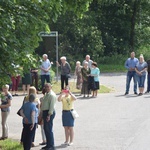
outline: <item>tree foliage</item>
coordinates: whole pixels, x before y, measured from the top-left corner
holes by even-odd
[[[78,15],[82,14],[87,8],[90,1],[79,0],[75,1],[65,1],[59,0],[57,1],[53,0],[47,1],[49,0],[26,0],[22,1],[18,0],[1,0],[0,3],[0,53],[1,51],[0,60],[0,85],[7,82],[8,78],[7,74],[15,74],[16,70],[12,64],[19,65],[24,69],[17,70],[22,74],[23,71],[27,71],[31,67],[37,65],[38,59],[34,52],[35,48],[38,46],[40,38],[37,34],[41,31],[46,31],[49,22],[56,21],[57,17],[62,13],[66,13],[65,12],[68,8],[76,13],[78,9]]]

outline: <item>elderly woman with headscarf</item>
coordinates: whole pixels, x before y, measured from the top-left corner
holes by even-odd
[[[65,82],[65,87],[68,86],[68,80],[71,76],[70,75],[71,69],[70,64],[66,61],[66,57],[64,56],[63,56],[59,59],[61,60],[61,64],[60,64],[57,62],[56,62],[59,67],[60,65],[61,71],[61,90],[64,89],[64,84]]]
[[[81,69],[82,79],[82,83],[83,81],[82,85],[81,94],[85,95],[84,96],[85,98],[86,94],[88,98],[90,93],[89,88],[88,77],[91,71],[91,70],[88,66],[88,62],[85,62],[83,68]]]
[[[80,61],[77,61],[76,64],[75,70],[75,74],[77,77],[76,88],[80,90],[81,90],[82,86],[82,76],[81,71],[82,67]]]

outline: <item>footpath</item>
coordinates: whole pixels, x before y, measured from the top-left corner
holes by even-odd
[[[74,145],[65,147],[61,145],[64,141],[65,137],[61,119],[62,111],[62,104],[59,102],[57,102],[56,107],[56,116],[54,120],[54,129],[55,143],[56,149],[73,150],[150,150],[150,94],[145,95],[141,96],[134,95],[133,90],[133,83],[131,83],[130,92],[128,96],[124,96],[125,91],[126,77],[124,73],[114,74],[102,74],[100,77],[100,83],[113,89],[111,93],[103,94],[99,94],[97,98],[90,98],[86,99],[80,96],[77,96],[77,100],[75,103],[75,108],[79,114],[81,116],[75,120],[75,125],[74,130],[75,134],[74,141]],[[15,139],[19,141],[22,129],[22,118],[15,114],[22,104],[23,96],[17,96],[13,97],[11,113],[8,119],[9,131],[9,138]],[[36,133],[35,142],[36,147],[32,148],[32,150],[40,150],[41,148],[39,144],[42,140],[40,126],[39,126]],[[38,97],[41,97],[42,95],[38,93]],[[1,125],[0,127],[0,135],[1,133]]]

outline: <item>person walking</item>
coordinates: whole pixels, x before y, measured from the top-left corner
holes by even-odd
[[[141,54],[139,58],[139,61],[136,66],[135,69],[137,76],[138,85],[139,89],[139,95],[138,93],[139,96],[143,95],[144,87],[145,80],[146,78],[147,64],[144,59],[144,56]]]
[[[130,54],[131,57],[127,59],[125,63],[125,68],[129,71],[127,72],[126,85],[126,90],[125,95],[129,94],[130,83],[132,78],[133,78],[134,84],[134,94],[137,94],[137,84],[136,73],[135,69],[136,65],[139,61],[135,56],[135,52],[131,52],[131,56]]]
[[[47,54],[43,54],[43,59],[42,63],[40,67],[41,71],[41,78],[42,90],[43,88],[46,80],[47,83],[50,83],[50,72],[51,64],[48,58],[48,55]]]
[[[30,150],[32,145],[32,140],[35,134],[36,129],[38,120],[38,110],[34,102],[36,98],[37,97],[33,94],[30,94],[29,99],[30,100],[26,103],[22,105],[24,106],[21,107],[20,113],[23,118],[23,131],[24,135],[23,140],[23,144],[24,150]]]
[[[149,93],[150,91],[150,60],[147,60],[147,66],[148,64],[147,71],[147,91],[144,93]]]
[[[59,59],[61,60],[61,64],[60,64],[57,62],[56,62],[59,67],[60,65],[61,69],[61,90],[64,89],[64,84],[65,82],[65,87],[69,85],[68,81],[71,76],[70,75],[71,69],[70,64],[66,61],[66,57],[64,56],[63,56]]]
[[[46,146],[42,147],[42,149],[51,150],[55,149],[54,148],[54,142],[53,125],[53,120],[55,116],[55,108],[56,98],[56,94],[52,91],[52,87],[50,83],[46,83],[44,87],[45,87],[45,90],[46,94],[45,94],[43,99],[42,102],[41,110],[42,112],[42,116],[44,124],[44,129],[46,137],[46,142],[47,140]]]
[[[74,133],[73,126],[74,128],[74,118],[72,116],[71,112],[74,108],[74,105],[73,104],[76,99],[76,98],[67,88],[66,90],[62,90],[61,94],[59,95],[58,100],[60,102],[62,102],[62,123],[64,128],[65,134],[65,140],[64,144],[69,146],[73,145]]]
[[[0,95],[1,101],[0,110],[1,108],[1,116],[2,132],[2,138],[1,136],[0,140],[4,140],[8,138],[8,130],[7,119],[10,113],[10,110],[12,97],[11,93],[7,90],[9,90],[9,85],[5,84],[7,85],[2,86],[3,94]]]

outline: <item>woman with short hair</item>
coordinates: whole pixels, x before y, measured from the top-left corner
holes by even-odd
[[[76,64],[75,70],[75,74],[77,77],[76,88],[80,90],[81,90],[82,86],[82,76],[81,71],[82,67],[80,61],[77,61]]]
[[[82,80],[82,85],[81,94],[83,94],[85,98],[86,94],[88,98],[90,93],[88,79],[88,77],[91,71],[91,70],[88,66],[88,62],[84,62],[84,65],[82,69],[81,68]]]
[[[1,100],[1,106],[0,104],[1,113],[1,117],[2,123],[1,121],[2,125],[2,138],[1,136],[0,140],[4,140],[8,138],[8,130],[7,119],[10,113],[10,110],[12,97],[11,93],[7,90],[9,90],[9,85],[5,84],[7,85],[4,85],[2,88],[3,92],[4,93],[0,95],[1,97],[0,96]]]
[[[60,64],[57,62],[56,62],[59,67],[60,65],[61,71],[61,90],[64,89],[64,82],[66,87],[67,86],[70,84],[68,84],[68,80],[71,76],[70,75],[71,69],[70,64],[66,61],[66,57],[64,56],[63,56],[59,59],[61,60],[61,64]]]
[[[91,87],[91,89],[93,93],[92,92],[92,97],[97,97],[97,92],[99,89],[99,77],[100,71],[98,67],[97,68],[97,63],[95,62],[93,62],[92,65],[90,76],[91,77],[93,78],[93,83]]]
[[[23,139],[23,144],[24,150],[30,150],[30,149],[32,145],[32,141],[35,134],[36,126],[37,128],[38,116],[38,110],[34,102],[36,98],[37,97],[33,94],[30,94],[29,96],[29,100],[26,104],[25,102],[24,104],[21,108],[20,113],[23,118],[23,134],[24,132]]]

